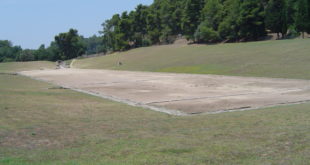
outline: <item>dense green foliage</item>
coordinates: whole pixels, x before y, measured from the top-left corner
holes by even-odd
[[[59,59],[66,60],[74,58],[79,56],[85,53],[85,50],[86,48],[81,38],[78,34],[77,30],[71,29],[66,33],[60,33],[59,35],[55,36],[56,45],[57,45],[59,51],[58,56],[59,54]]]
[[[83,42],[86,47],[86,52],[85,52],[87,55],[101,53],[101,52],[105,53],[106,51],[103,45],[102,44],[102,37],[94,35],[88,38],[86,38],[82,37]]]
[[[309,2],[310,4],[309,0],[298,0],[297,4],[296,19],[296,27],[298,31],[302,32],[302,35],[304,39],[304,32],[309,31],[310,27],[309,16]]]
[[[249,1],[245,0],[156,0],[149,6],[138,5],[137,8],[129,13],[125,12],[121,14],[117,14],[103,24],[103,40],[106,50],[112,51],[125,50],[136,47],[146,46],[153,44],[171,43],[179,36],[184,36],[193,42],[241,41],[258,40],[266,35],[268,30],[274,33],[281,33],[283,39],[288,32],[305,32],[309,31],[310,26],[309,9],[309,0],[253,0]]]
[[[287,4],[285,0],[270,0],[266,8],[266,17],[265,21],[266,23],[266,27],[270,30],[275,33],[281,33],[284,38],[288,28],[287,18],[288,20],[288,13]],[[278,37],[279,39],[279,34]]]
[[[15,61],[16,55],[20,53],[22,50],[20,46],[13,46],[11,42],[7,40],[0,40],[0,62],[4,62]]]

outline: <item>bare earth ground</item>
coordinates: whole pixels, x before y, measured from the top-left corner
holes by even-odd
[[[79,91],[126,103],[131,105],[138,106],[177,115],[184,115],[206,113],[215,113],[253,109],[280,105],[301,103],[310,101],[310,81],[304,80],[241,77],[206,75],[182,74],[160,73],[123,71],[76,69],[62,69],[60,70],[50,70],[28,71],[21,72],[20,74],[66,87]]]

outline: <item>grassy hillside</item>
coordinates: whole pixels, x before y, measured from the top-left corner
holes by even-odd
[[[55,63],[46,61],[36,61],[32,62],[14,62],[4,63],[0,63],[0,73],[16,72],[21,71],[31,70],[48,69],[55,69]]]
[[[257,42],[211,45],[194,45],[186,46],[174,45],[158,46],[136,49],[125,52],[112,54],[107,56],[79,60],[75,60],[74,67],[81,68],[111,69],[122,70],[165,72],[189,73],[230,75],[245,76],[274,77],[285,78],[295,78],[310,79],[309,69],[310,71],[310,39],[296,39],[294,40],[266,41]],[[124,64],[121,66],[117,65],[120,60]]]
[[[69,165],[90,164],[94,165],[99,164],[189,164],[252,164],[308,164],[310,157],[310,126],[309,122],[310,114],[310,104],[305,104],[271,108],[261,110],[186,117],[177,117],[129,106],[64,89],[58,89],[52,85],[32,80],[21,76],[5,75],[0,75],[0,165],[14,165],[65,164]]]

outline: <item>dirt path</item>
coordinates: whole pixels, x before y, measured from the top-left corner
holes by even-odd
[[[70,64],[70,68],[73,68],[74,67],[74,63],[76,60],[77,59],[73,59]]]
[[[280,105],[303,103],[310,100],[310,81],[306,80],[275,79],[267,78],[258,78],[206,75],[181,74],[161,73],[138,72],[101,70],[61,69],[62,70],[28,71],[20,73],[23,75],[49,82],[70,88],[74,90],[125,103],[130,105],[137,106],[174,115],[185,115],[206,113],[208,114],[255,109]]]

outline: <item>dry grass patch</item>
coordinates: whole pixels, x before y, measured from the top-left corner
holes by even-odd
[[[0,63],[0,73],[9,73],[23,71],[30,70],[34,70],[51,69],[55,69],[55,64],[54,62],[44,61],[34,61],[32,62],[16,62]]]

